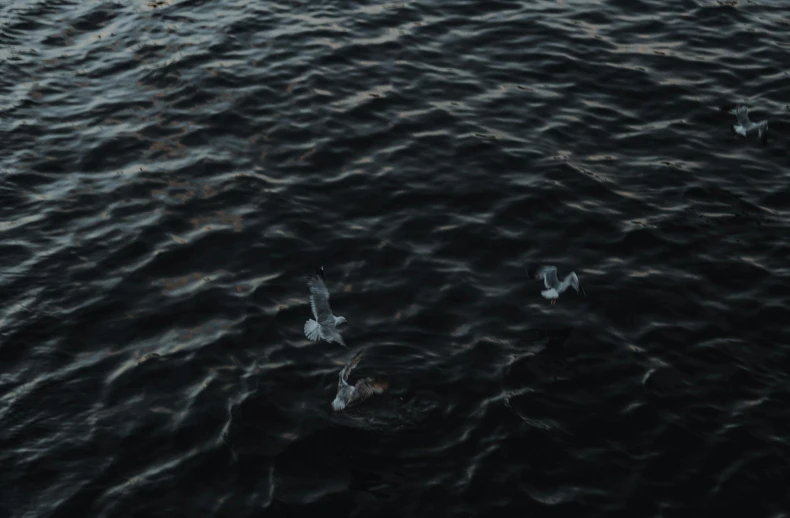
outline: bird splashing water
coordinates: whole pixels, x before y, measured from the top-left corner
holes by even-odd
[[[376,394],[381,394],[388,388],[388,383],[383,380],[377,380],[368,377],[357,381],[355,385],[350,385],[347,381],[349,374],[359,362],[363,351],[360,351],[348,362],[340,372],[337,388],[337,394],[332,403],[332,407],[334,411],[340,411],[350,406],[361,402]]]

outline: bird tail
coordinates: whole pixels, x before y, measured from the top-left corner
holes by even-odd
[[[549,289],[541,291],[541,294],[544,298],[549,299],[555,299],[559,297],[559,293],[556,289],[552,288]]]
[[[304,331],[305,335],[308,339],[313,341],[317,341],[320,335],[320,326],[317,321],[312,319],[308,319],[304,326]]]

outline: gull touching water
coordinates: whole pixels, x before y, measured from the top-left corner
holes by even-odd
[[[558,279],[556,266],[541,266],[534,275],[531,275],[529,270],[527,270],[527,276],[533,277],[537,280],[543,280],[546,290],[540,292],[544,298],[551,300],[551,304],[555,304],[560,294],[570,286],[574,288],[577,292],[580,292],[586,296],[584,289],[580,286],[578,278],[574,271],[568,274],[561,283]]]
[[[330,294],[324,282],[324,271],[323,266],[317,269],[317,275],[308,277],[308,284],[310,292],[310,301],[311,307],[315,320],[311,319],[307,320],[304,326],[304,332],[306,337],[310,340],[316,341],[322,339],[328,342],[336,342],[346,347],[346,345],[337,328],[338,325],[346,322],[346,318],[333,315],[329,302]]]
[[[740,104],[736,109],[735,113],[738,123],[731,126],[732,131],[737,135],[745,137],[750,133],[756,130],[762,143],[766,143],[768,136],[768,121],[763,121],[756,123],[751,122],[747,114],[748,110],[746,106]]]
[[[355,385],[348,384],[347,380],[350,373],[359,362],[363,351],[359,351],[344,367],[340,372],[337,389],[337,394],[332,403],[332,407],[334,411],[341,411],[348,407],[361,402],[376,394],[380,394],[387,390],[388,384],[385,380],[375,380],[369,377],[357,381]]]

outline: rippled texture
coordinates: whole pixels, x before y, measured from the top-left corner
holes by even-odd
[[[790,23],[786,1],[422,1],[399,3],[335,0],[270,2],[18,0],[0,6],[1,293],[0,320],[0,515],[12,517],[227,516],[568,517],[786,516],[790,460],[789,221],[787,114]],[[301,329],[310,314],[305,276],[324,264],[334,310],[350,320],[343,334],[350,348],[306,341]],[[338,370],[359,347],[365,354],[351,377],[387,375],[391,390],[344,414],[331,412]],[[566,292],[553,307],[524,275],[523,264],[549,263],[578,273],[588,297]],[[732,137],[732,107],[747,101],[753,120],[770,119],[771,142]]]

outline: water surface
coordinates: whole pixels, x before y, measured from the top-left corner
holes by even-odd
[[[19,0],[0,6],[0,466],[1,517],[294,516],[520,516],[649,517],[734,515],[777,518],[787,512],[790,336],[788,125],[790,22],[786,2],[641,1],[353,1],[275,2]],[[306,341],[301,330],[310,313],[305,276],[323,264],[335,313],[347,317],[346,347]],[[361,347],[366,352],[351,378],[387,375],[391,390],[351,411],[334,415],[330,407],[341,366]],[[556,264],[561,274],[577,271],[588,297],[567,291],[553,307],[523,272],[523,264]],[[736,139],[730,131],[735,103],[748,102],[753,120],[770,119],[771,140]]]

